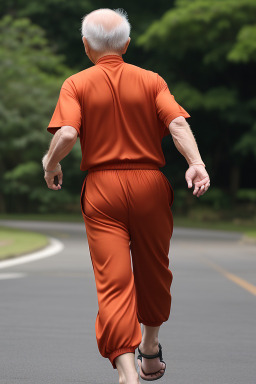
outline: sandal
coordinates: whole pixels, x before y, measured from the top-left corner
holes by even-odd
[[[149,376],[153,374],[156,374],[163,369],[164,369],[164,372],[159,376],[155,378],[150,378],[142,377],[140,373],[140,376],[141,378],[146,381],[154,381],[159,379],[164,375],[166,367],[166,363],[163,361],[162,356],[162,348],[160,342],[159,345],[159,351],[157,354],[153,355],[149,355],[143,354],[140,350],[138,346],[138,350],[139,354],[137,358],[137,359],[141,361],[140,368],[140,369],[144,376]],[[165,368],[162,368],[156,372],[145,373],[142,368],[142,357],[147,359],[151,359],[159,357],[161,362],[165,364]]]

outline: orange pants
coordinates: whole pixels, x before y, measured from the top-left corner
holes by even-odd
[[[173,219],[171,209],[174,196],[171,184],[160,170],[152,164],[128,163],[113,165],[103,169],[95,168],[90,170],[84,181],[81,194],[81,207],[86,229],[91,259],[95,277],[98,301],[98,311],[95,324],[96,338],[100,354],[108,359],[116,370],[114,359],[118,356],[128,352],[134,352],[141,342],[142,336],[140,323],[151,326],[159,326],[169,318],[171,306],[171,299],[170,288],[173,276],[169,266],[168,256],[171,236],[173,232]]]

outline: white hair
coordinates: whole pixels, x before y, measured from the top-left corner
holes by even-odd
[[[89,14],[85,16],[82,21],[81,33],[87,40],[89,45],[93,50],[98,51],[119,51],[123,49],[128,40],[130,33],[131,26],[128,20],[128,16],[126,12],[122,9],[116,9],[112,10],[105,8],[103,8],[96,11],[106,18],[108,17],[105,11],[111,11],[117,13],[122,19],[120,23],[116,26],[110,29],[101,24],[88,19]]]

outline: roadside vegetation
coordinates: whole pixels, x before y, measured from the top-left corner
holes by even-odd
[[[48,238],[43,235],[38,233],[25,231],[23,230],[4,227],[0,226],[0,261],[5,259],[9,259],[15,257],[35,251],[45,247],[48,243]]]
[[[189,228],[197,228],[240,232],[244,234],[245,236],[256,240],[256,219],[240,219],[242,218],[224,219],[217,218],[213,219],[208,219],[204,216],[205,212],[201,212],[197,208],[197,210],[193,212],[186,216],[182,216],[174,211],[173,214],[174,224],[174,228],[178,227]],[[27,220],[60,222],[75,223],[79,223],[84,224],[83,219],[81,214],[77,213],[71,214],[31,214],[27,215],[21,214],[16,214],[0,215],[0,220]]]

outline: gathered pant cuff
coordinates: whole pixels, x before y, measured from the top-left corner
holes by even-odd
[[[116,357],[120,356],[121,354],[130,353],[135,353],[136,348],[139,346],[139,343],[137,347],[125,347],[117,350],[111,353],[108,357],[114,369],[117,369],[115,362]]]
[[[157,327],[162,325],[163,323],[163,321],[157,322],[151,322],[145,321],[138,317],[139,324],[140,323],[142,323],[144,325],[153,327]]]

